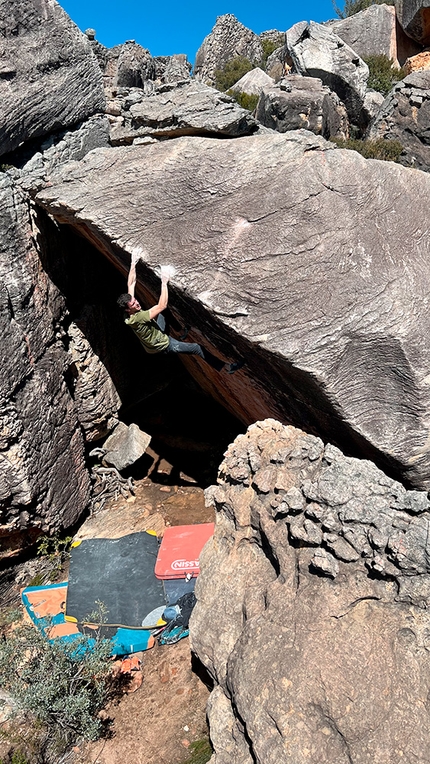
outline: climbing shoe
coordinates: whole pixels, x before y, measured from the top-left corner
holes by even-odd
[[[226,369],[227,373],[232,374],[244,366],[245,362],[245,360],[243,359],[239,359],[238,361],[231,363],[226,366]]]

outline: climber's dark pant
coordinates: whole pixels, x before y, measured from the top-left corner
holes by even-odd
[[[169,336],[169,346],[162,352],[165,353],[190,354],[199,356],[201,358],[213,368],[220,372],[226,363],[214,355],[197,343],[185,342],[177,340]],[[162,332],[165,332],[166,324],[163,314],[159,314],[156,321]]]

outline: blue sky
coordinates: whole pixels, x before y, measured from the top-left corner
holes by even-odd
[[[310,0],[302,3],[282,2],[246,2],[242,0],[189,0],[185,2],[167,0],[150,3],[134,0],[60,0],[60,3],[82,31],[90,27],[96,29],[96,39],[108,47],[133,39],[144,47],[149,49],[152,55],[170,55],[174,53],[186,53],[191,63],[204,37],[211,31],[218,15],[232,13],[245,25],[257,33],[274,28],[284,31],[300,20],[324,21],[336,17],[331,0]]]

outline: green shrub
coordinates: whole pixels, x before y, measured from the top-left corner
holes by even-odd
[[[333,0],[333,6],[335,11],[339,18],[343,19],[351,16],[375,4],[395,5],[395,0],[345,0],[343,11],[337,6],[335,0]]]
[[[64,749],[79,736],[93,741],[102,735],[104,724],[97,715],[105,704],[112,690],[110,655],[112,646],[108,640],[98,640],[91,650],[88,637],[80,635],[70,642],[58,639],[51,643],[33,626],[24,625],[19,627],[0,643],[0,684],[13,698],[17,709],[47,729],[50,738],[55,740],[59,750]]]
[[[243,56],[239,56],[226,62],[223,68],[215,70],[215,87],[222,92],[226,92],[242,77],[248,72],[252,70],[254,67],[250,60]]]
[[[406,71],[402,69],[393,66],[393,60],[382,54],[370,56],[364,59],[369,68],[369,72],[368,87],[381,92],[385,97],[389,92],[395,83],[403,79],[406,75]]]
[[[356,151],[366,158],[370,158],[388,161],[392,161],[397,162],[404,147],[397,141],[381,138],[374,140],[367,140],[351,139],[347,140],[331,139],[338,147]]]
[[[258,95],[243,93],[232,90],[228,90],[227,94],[233,97],[241,107],[250,111],[254,111],[257,105],[259,99]]]
[[[186,760],[185,764],[207,764],[212,756],[213,752],[211,745],[208,739],[203,739],[191,743],[189,750],[190,754],[189,758]]]
[[[263,56],[260,67],[264,69],[268,58],[275,50],[283,45],[285,40],[284,35],[280,34],[276,40],[264,39],[261,42],[263,50]]]

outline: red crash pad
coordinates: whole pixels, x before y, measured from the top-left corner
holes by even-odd
[[[199,572],[199,559],[201,551],[208,540],[214,534],[214,522],[196,525],[176,526],[166,528],[158,553],[155,568],[155,576],[160,579],[167,579],[184,578],[189,574],[196,576]]]

